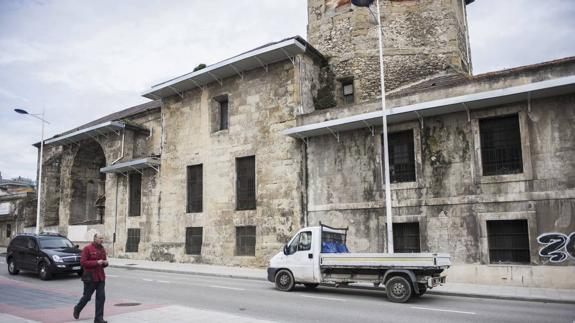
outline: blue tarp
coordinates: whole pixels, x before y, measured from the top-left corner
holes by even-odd
[[[322,253],[349,253],[349,251],[346,245],[341,243],[335,242],[322,242]]]

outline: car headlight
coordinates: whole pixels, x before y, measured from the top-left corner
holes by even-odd
[[[61,257],[57,255],[53,255],[52,258],[55,262],[63,262],[62,258]]]

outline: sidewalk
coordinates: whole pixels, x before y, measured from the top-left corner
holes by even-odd
[[[444,286],[438,287],[428,291],[428,294],[467,297],[499,299],[559,303],[575,304],[575,290],[559,289],[552,289],[506,286],[455,283],[449,282],[449,276],[448,281]],[[110,261],[110,267],[164,272],[173,273],[198,275],[260,280],[267,280],[267,273],[265,269],[247,268],[185,263],[174,263],[112,258]],[[371,285],[365,285],[360,288],[365,288],[374,289]]]

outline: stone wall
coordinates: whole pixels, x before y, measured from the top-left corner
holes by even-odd
[[[530,101],[530,108],[526,101],[474,111],[468,120],[467,113],[455,113],[423,119],[423,129],[418,121],[389,125],[390,132],[413,128],[418,169],[416,182],[392,184],[393,222],[419,222],[421,235],[421,251],[426,252],[449,252],[455,264],[480,265],[489,264],[486,225],[487,220],[524,219],[528,221],[531,265],[574,266],[574,258],[553,265],[547,257],[542,257],[537,253],[543,246],[537,242],[537,236],[554,231],[568,235],[575,230],[573,211],[575,204],[575,131],[571,125],[575,119],[575,94]],[[351,251],[385,251],[385,223],[384,194],[381,183],[381,138],[379,134],[372,136],[367,128],[341,133],[338,142],[332,134],[310,138],[308,142],[309,194],[309,221],[312,225],[320,222],[335,226],[350,226]],[[479,147],[477,119],[511,113],[519,114],[524,170],[522,174],[483,177],[478,162]],[[490,274],[498,277],[499,273],[494,272]]]
[[[385,54],[384,61],[386,90],[392,90],[439,74],[456,73],[470,74],[471,70],[465,8],[459,0],[439,0],[399,1],[381,1],[381,11],[384,34]],[[373,100],[380,96],[380,71],[377,27],[369,10],[348,4],[336,9],[326,5],[327,0],[308,0],[308,41],[328,58],[336,79],[353,77],[356,94],[355,102],[359,103]]]

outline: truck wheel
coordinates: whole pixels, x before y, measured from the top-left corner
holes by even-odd
[[[314,289],[318,287],[320,285],[316,283],[306,283],[304,284],[305,288],[310,289]]]
[[[388,299],[392,302],[403,303],[408,301],[412,294],[412,289],[411,285],[409,281],[403,277],[399,276],[394,276],[387,281],[386,286],[386,292]]]
[[[275,277],[275,282],[276,288],[282,291],[290,291],[294,288],[295,284],[295,282],[293,276],[290,271],[283,269],[278,272]]]
[[[19,269],[17,268],[15,263],[13,259],[11,257],[7,262],[8,267],[8,271],[10,275],[16,275],[19,273]]]
[[[39,265],[39,276],[41,280],[50,280],[52,277],[52,275],[49,270],[48,264],[47,264],[44,262]]]

